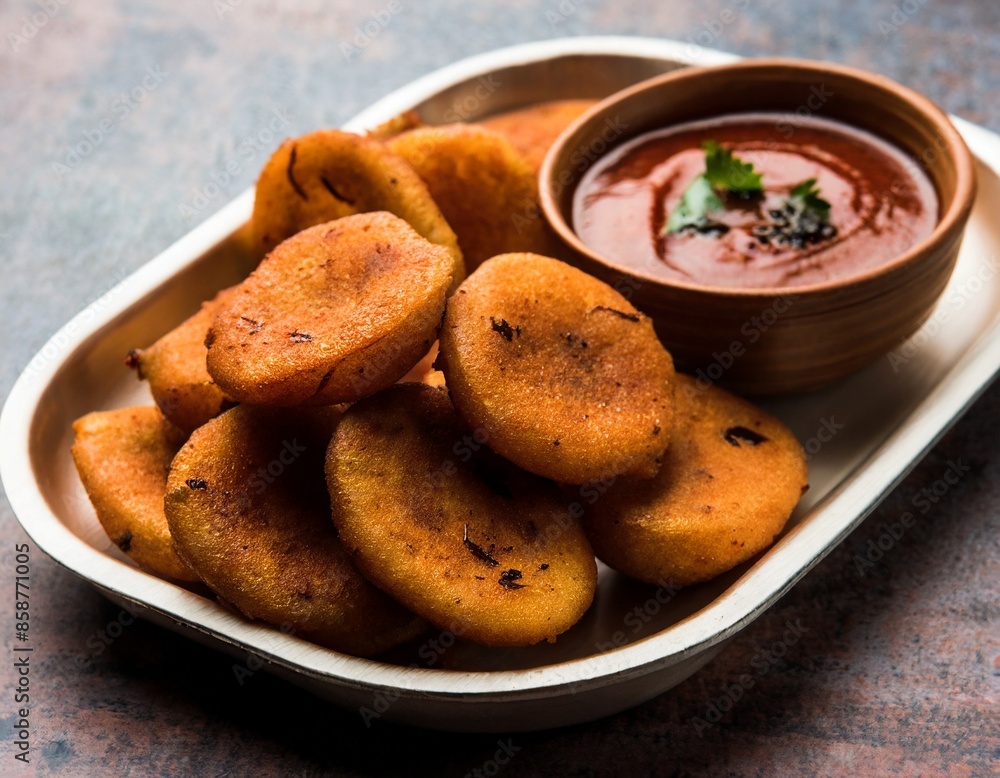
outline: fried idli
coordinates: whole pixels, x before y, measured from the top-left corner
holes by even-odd
[[[700,388],[694,379],[678,374],[673,429],[663,465],[655,479],[639,482],[623,480],[615,484],[585,513],[584,525],[600,560],[631,577],[651,583],[683,586],[709,580],[748,560],[771,545],[782,530],[809,483],[804,450],[791,432],[777,419],[744,400],[716,387]]]
[[[587,110],[596,104],[597,100],[587,100],[577,99],[546,102],[493,116],[478,122],[481,126],[505,136],[521,154],[537,174],[548,150],[562,131]]]
[[[176,554],[164,510],[164,498],[169,464],[184,440],[184,435],[165,418],[158,408],[149,406],[90,413],[73,423],[75,437],[71,452],[83,485],[94,507],[98,519],[111,541],[142,568],[158,576],[179,581],[198,581],[200,577]]]
[[[510,254],[491,259],[469,276],[449,302],[440,335],[440,366],[457,409],[471,427],[488,430],[491,448],[529,471],[564,483],[581,484],[629,473],[650,478],[655,473],[670,436],[674,369],[672,359],[656,338],[651,321],[608,285],[560,261],[531,254]]]
[[[258,179],[251,225],[261,249],[269,251],[286,239],[309,227],[354,214],[379,211],[387,211],[403,219],[419,234],[431,242],[448,248],[456,256],[457,276],[463,276],[460,253],[455,235],[422,181],[408,164],[392,153],[379,140],[337,130],[319,130],[297,138],[286,140],[268,160]]]
[[[208,372],[226,395],[237,401],[258,405],[330,404],[353,401],[396,382],[426,354],[435,340],[455,270],[454,257],[445,249],[422,238],[403,220],[386,212],[354,215],[304,230],[278,246],[234,292],[218,313],[206,339]]]
[[[323,470],[326,447],[340,409],[270,409],[239,406],[220,415],[196,431],[175,458],[167,481],[166,514],[179,552],[219,597],[250,618],[281,626],[324,646],[359,656],[371,656],[414,637],[423,629],[420,621],[365,580],[352,565],[331,522]]]
[[[493,255],[511,252],[551,253],[557,249],[557,242],[538,206],[538,191],[536,173],[505,137],[475,125],[453,124],[444,126],[419,128],[389,139],[387,147],[408,162],[426,184],[432,196],[457,236],[468,274]]]
[[[166,417],[184,432],[190,433],[232,404],[209,374],[206,365],[207,350],[205,342],[208,331],[218,312],[232,294],[234,287],[222,291],[210,301],[203,303],[199,311],[180,325],[163,336],[148,348],[131,350],[125,363],[136,369],[139,377],[148,381],[154,400]]]
[[[445,391],[420,384],[400,384],[357,403],[346,412],[329,445],[326,468],[334,522],[357,567],[375,584],[440,629],[486,646],[522,646],[552,639],[576,623],[593,601],[597,574],[592,550],[554,485],[525,472],[496,456],[483,443],[484,430],[470,431],[457,417]]]

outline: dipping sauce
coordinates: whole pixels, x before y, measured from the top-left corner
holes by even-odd
[[[908,154],[870,133],[832,120],[810,117],[789,119],[787,114],[756,113],[733,115],[680,125],[638,137],[597,161],[584,175],[573,197],[573,228],[583,242],[613,262],[650,275],[709,286],[736,288],[767,288],[804,286],[862,273],[897,258],[932,232],[938,220],[938,199],[931,180]],[[686,189],[706,168],[705,141],[714,141],[762,175],[763,193],[752,197],[724,196],[724,208],[710,215],[718,230],[665,232],[666,221],[680,203]],[[807,241],[769,240],[766,235],[775,225],[795,186],[814,178],[821,197],[830,204],[825,238]]]

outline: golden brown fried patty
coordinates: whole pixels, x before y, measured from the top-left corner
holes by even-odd
[[[718,388],[702,388],[690,376],[676,376],[674,427],[663,465],[655,479],[639,482],[621,480],[586,511],[585,525],[599,557],[610,566],[630,576],[651,583],[686,585],[708,580],[740,564],[768,547],[781,531],[809,483],[804,451],[791,432],[778,420],[753,405]]]
[[[267,162],[258,179],[252,221],[253,231],[263,249],[267,252],[286,239],[306,228],[342,217],[365,212],[388,211],[408,222],[415,231],[431,242],[446,247],[455,254],[459,277],[464,275],[455,235],[420,179],[406,163],[390,152],[378,140],[336,130],[320,130],[283,143]]]
[[[184,581],[198,581],[198,575],[176,555],[163,507],[168,468],[173,457],[183,442],[184,435],[167,421],[156,407],[136,407],[88,414],[74,422],[75,439],[71,451],[83,485],[94,506],[98,519],[111,540],[143,569],[165,578]]]
[[[196,431],[175,458],[167,484],[166,512],[179,552],[221,598],[249,617],[292,629],[296,634],[331,648],[366,657],[414,637],[421,629],[420,621],[364,580],[350,562],[331,521],[323,471],[325,449],[340,409],[266,409],[241,406],[223,413]]]
[[[206,365],[207,350],[204,340],[217,313],[232,294],[233,288],[220,291],[211,301],[203,303],[199,311],[180,325],[163,336],[148,348],[132,350],[126,362],[137,369],[139,378],[148,380],[154,400],[168,419],[183,431],[189,433],[215,416],[231,403],[209,375]]]
[[[401,219],[385,212],[355,215],[304,230],[277,247],[236,290],[217,315],[206,342],[208,371],[225,394],[237,401],[260,405],[328,404],[352,401],[393,383],[417,363],[434,342],[455,268],[452,254],[420,237]]]
[[[455,124],[411,130],[389,140],[387,146],[411,165],[425,182],[432,196],[458,237],[467,272],[471,272],[488,258],[503,253],[521,251],[549,253],[555,249],[556,241],[538,207],[537,178],[531,167],[504,137],[474,125]]]
[[[483,430],[471,431],[459,421],[444,391],[420,384],[400,384],[351,406],[338,426],[328,452],[326,469],[335,525],[359,568],[377,585],[437,627],[489,647],[527,645],[554,638],[574,624],[590,606],[596,586],[596,567],[591,548],[552,484],[519,470],[484,447]]]
[[[596,104],[597,100],[563,100],[541,103],[525,108],[493,116],[479,122],[481,126],[505,136],[525,158],[536,173],[540,170],[543,159],[551,145],[566,127],[591,107]]]
[[[492,448],[527,470],[562,482],[579,484],[627,473],[652,476],[668,442],[672,417],[673,363],[654,334],[651,321],[608,285],[557,260],[529,254],[513,254],[492,258],[467,279],[449,301],[441,333],[439,362],[457,409],[471,426],[488,430]]]

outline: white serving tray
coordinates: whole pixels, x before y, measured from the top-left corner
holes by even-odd
[[[337,703],[384,719],[450,730],[507,731],[539,729],[599,718],[659,695],[702,667],[734,635],[761,614],[856,527],[988,385],[1000,368],[1000,137],[959,119],[955,121],[978,160],[979,192],[955,274],[931,321],[893,365],[887,358],[823,391],[767,404],[811,450],[811,487],[782,537],[768,552],[711,583],[676,592],[637,585],[602,567],[597,600],[585,619],[557,642],[525,649],[488,650],[452,642],[438,634],[398,665],[340,655],[264,625],[245,621],[206,598],[142,572],[121,555],[100,529],[69,456],[72,420],[90,411],[152,402],[146,386],[121,364],[128,349],[147,345],[196,310],[200,301],[245,276],[255,263],[244,235],[254,196],[249,190],[74,318],[50,340],[15,384],[0,419],[0,472],[16,516],[36,544],[59,563],[142,617],[239,657],[238,662],[262,660],[264,668]],[[670,41],[636,38],[569,38],[513,47],[466,59],[420,79],[382,99],[345,126],[362,131],[414,106],[430,122],[476,118],[543,100],[603,96],[632,83],[684,65],[723,63],[734,57]]]

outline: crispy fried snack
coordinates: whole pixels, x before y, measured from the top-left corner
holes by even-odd
[[[597,100],[584,100],[578,99],[547,102],[493,116],[479,122],[481,126],[505,136],[525,158],[537,175],[548,149],[565,128],[592,106],[596,104]]]
[[[153,398],[167,419],[186,433],[191,432],[232,404],[208,373],[206,365],[207,350],[205,340],[214,318],[233,293],[235,287],[220,291],[211,301],[203,303],[199,311],[180,325],[163,336],[148,348],[131,350],[125,363],[136,369],[139,378],[148,380]]]
[[[207,338],[207,370],[228,398],[256,405],[330,404],[355,400],[393,383],[417,363],[434,342],[456,267],[452,253],[419,237],[404,220],[383,212],[355,215],[304,230],[278,246],[236,290],[219,312]]]
[[[167,473],[171,460],[183,442],[185,436],[167,421],[155,406],[91,413],[74,422],[75,439],[71,452],[82,482],[103,528],[113,542],[142,568],[158,576],[179,581],[199,581],[199,577],[175,552],[163,507]]]
[[[320,130],[283,143],[265,165],[258,180],[252,222],[253,231],[262,249],[269,251],[286,239],[306,228],[349,215],[377,211],[388,211],[409,223],[414,230],[429,241],[447,247],[455,256],[459,276],[464,277],[456,237],[422,182],[409,165],[390,152],[378,140],[336,130]]]
[[[804,451],[791,432],[778,420],[753,405],[716,387],[700,388],[694,379],[680,374],[676,378],[674,427],[663,465],[655,479],[641,482],[623,482],[613,485],[585,515],[585,526],[599,557],[610,566],[630,576],[650,583],[695,584],[720,575],[770,546],[781,531],[809,483]]]
[[[557,260],[530,254],[511,254],[490,259],[465,281],[449,302],[440,337],[440,365],[457,409],[470,425],[488,430],[490,447],[525,469],[561,482],[579,484],[629,473],[651,478],[668,443],[672,416],[673,362],[654,334],[651,321],[608,285]]]
[[[465,259],[466,271],[471,272],[488,258],[501,253],[523,251],[550,253],[556,249],[557,242],[538,206],[537,178],[532,168],[503,136],[474,125],[454,124],[412,130],[389,140],[387,147],[410,163],[426,184],[432,196],[456,234]]]
[[[166,514],[179,552],[218,596],[252,619],[260,619],[328,647],[361,656],[372,655],[415,637],[423,627],[419,620],[366,581],[352,565],[331,523],[323,472],[325,450],[340,410],[335,408],[285,410],[241,406],[225,412],[196,431],[175,458],[167,481]]]
[[[407,131],[420,127],[426,126],[421,116],[416,110],[411,109],[396,116],[366,132],[366,137],[383,141]]]
[[[379,587],[439,628],[487,646],[522,646],[553,639],[576,623],[591,604],[596,586],[596,564],[586,539],[552,484],[519,470],[483,447],[483,430],[469,431],[457,417],[444,391],[420,384],[400,384],[351,406],[338,426],[328,450],[326,469],[335,523],[358,568]]]

